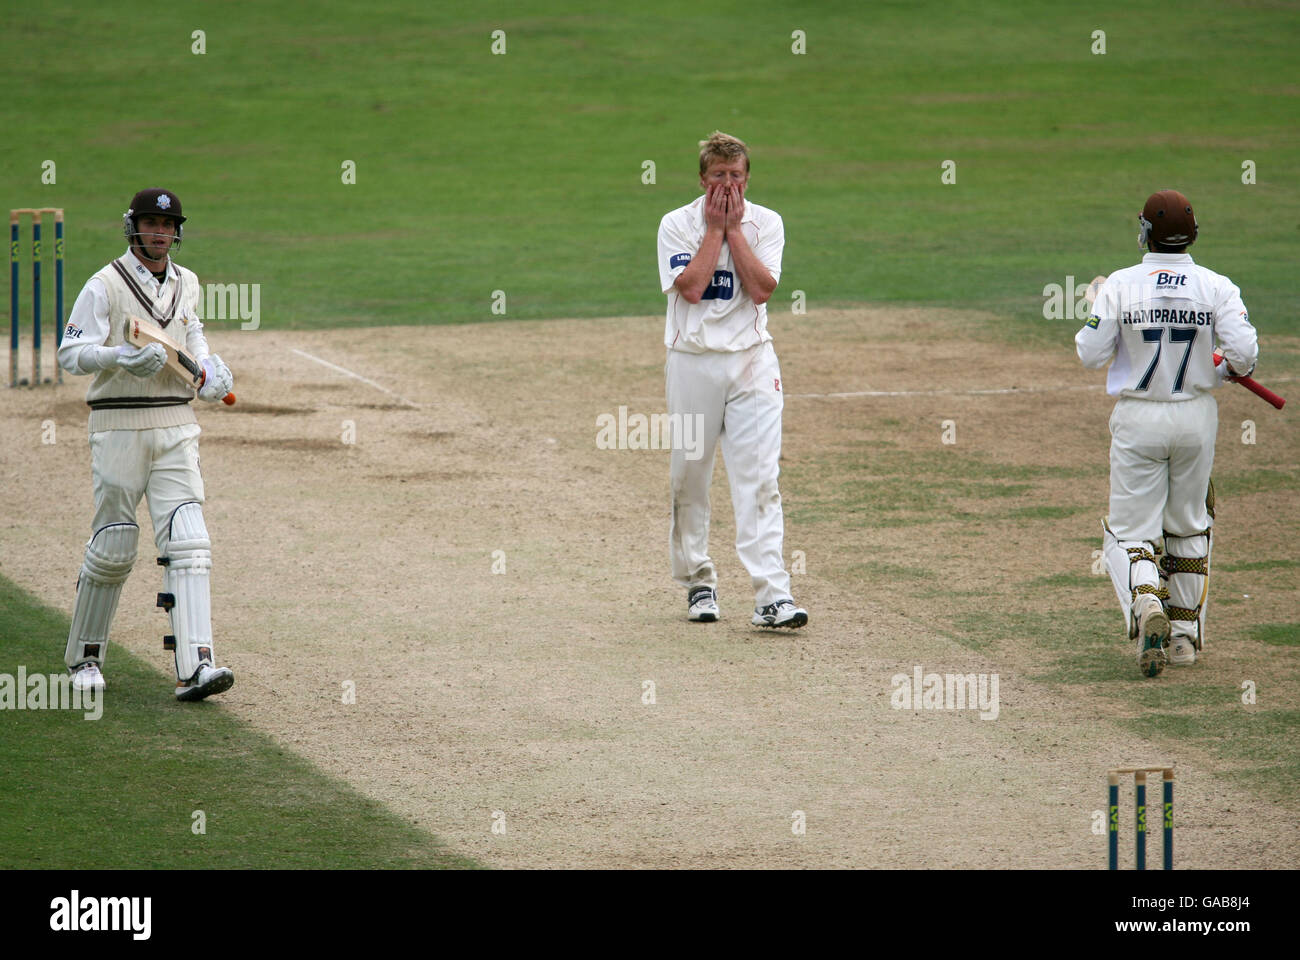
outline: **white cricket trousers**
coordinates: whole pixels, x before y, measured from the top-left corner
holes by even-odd
[[[185,424],[180,426],[137,430],[110,430],[90,434],[95,514],[91,530],[96,531],[109,524],[135,522],[136,510],[142,496],[147,496],[159,557],[167,554],[170,518],[178,506],[187,501],[204,502],[204,487],[199,468],[198,438],[201,430],[198,424]]]
[[[791,596],[790,579],[783,562],[783,515],[778,483],[783,403],[779,365],[771,341],[743,351],[694,354],[669,350],[666,365],[667,404],[671,422],[682,424],[688,416],[699,431],[688,449],[674,436],[670,470],[672,513],[670,532],[670,558],[673,579],[681,586],[716,588],[717,572],[708,552],[710,509],[709,493],[717,444],[720,438],[736,522],[736,549],[751,578],[757,608]]]
[[[1169,402],[1123,397],[1117,401],[1110,419],[1111,430],[1109,525],[1118,541],[1155,541],[1165,533],[1177,537],[1190,537],[1201,533],[1211,525],[1205,502],[1213,463],[1218,420],[1216,399],[1208,393],[1187,401]]]

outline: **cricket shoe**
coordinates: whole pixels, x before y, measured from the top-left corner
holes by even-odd
[[[720,613],[717,601],[716,591],[706,587],[698,587],[691,590],[688,595],[688,619],[697,622],[716,622],[719,618]]]
[[[752,621],[755,626],[796,628],[803,627],[808,621],[807,611],[795,605],[792,599],[783,599],[761,608],[756,608]]]
[[[1197,657],[1197,653],[1194,642],[1191,638],[1183,636],[1173,636],[1168,660],[1171,665],[1187,665],[1195,663]]]
[[[1139,597],[1140,611],[1136,613],[1138,620],[1137,643],[1137,663],[1144,676],[1155,677],[1161,673],[1169,658],[1166,650],[1170,640],[1171,624],[1159,599],[1148,594]]]
[[[92,691],[99,692],[105,690],[105,681],[98,665],[93,662],[88,662],[81,665],[73,674],[71,684],[73,690],[83,692]]]
[[[223,692],[231,688],[234,684],[233,672],[227,667],[217,668],[203,664],[189,681],[176,687],[175,694],[177,700],[189,702],[201,700],[209,696]]]

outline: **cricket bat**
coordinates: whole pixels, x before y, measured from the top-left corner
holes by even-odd
[[[1277,409],[1282,409],[1286,400],[1248,376],[1241,377],[1232,377],[1226,378],[1243,386],[1263,399]],[[1217,350],[1213,354],[1214,364],[1217,366],[1224,362],[1224,356]]]
[[[1106,276],[1099,275],[1091,281],[1085,292],[1085,299],[1090,310],[1095,302],[1101,288],[1105,284]]]
[[[151,343],[159,343],[166,351],[166,366],[197,390],[203,386],[206,376],[201,366],[196,362],[156,324],[132,315],[126,323],[126,339],[135,346],[144,347]],[[237,401],[234,393],[227,393],[222,399],[223,404],[232,405]]]

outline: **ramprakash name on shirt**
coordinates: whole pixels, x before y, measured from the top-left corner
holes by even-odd
[[[1208,325],[1213,323],[1214,316],[1213,312],[1158,308],[1160,309],[1121,311],[1120,322],[1126,324],[1161,323],[1196,325]]]

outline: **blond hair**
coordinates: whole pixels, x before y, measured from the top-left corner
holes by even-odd
[[[700,171],[701,177],[706,173],[710,164],[719,160],[730,162],[742,157],[745,161],[745,170],[749,172],[749,156],[746,144],[736,137],[715,130],[708,139],[700,142]]]

